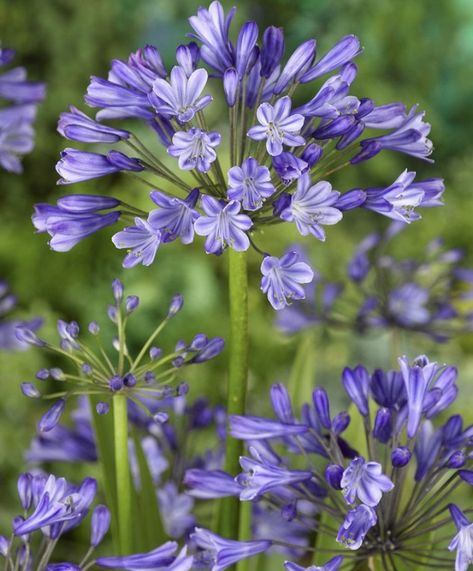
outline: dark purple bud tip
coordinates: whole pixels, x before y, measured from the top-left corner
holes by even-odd
[[[123,387],[123,382],[122,378],[118,375],[114,375],[109,381],[109,385],[110,389],[114,392],[116,392],[120,391]]]
[[[125,386],[130,388],[135,386],[137,382],[137,380],[135,376],[133,374],[129,373],[125,375],[123,379],[123,382]]]
[[[335,464],[329,464],[326,468],[325,473],[325,477],[328,484],[333,488],[337,490],[341,490],[341,482],[344,470],[342,466]]]
[[[157,347],[151,347],[151,348],[149,351],[149,356],[151,360],[154,360],[159,359],[162,354],[162,349]]]
[[[151,371],[146,371],[143,377],[145,383],[149,385],[154,383],[156,381],[156,377],[154,373]]]
[[[88,328],[89,332],[94,335],[96,335],[100,332],[100,328],[99,324],[95,321],[93,321],[89,323]]]
[[[43,381],[48,379],[49,377],[49,370],[45,368],[41,368],[43,369],[38,370],[35,376],[38,380],[42,380]]]
[[[172,361],[172,365],[176,368],[179,368],[183,366],[185,362],[185,361],[184,357],[180,356],[178,356]]]
[[[16,337],[20,342],[41,347],[46,346],[46,342],[38,337],[34,332],[25,327],[17,327],[15,333]]]
[[[50,409],[46,412],[40,420],[38,424],[38,428],[40,432],[47,432],[53,429],[58,423],[64,410],[65,406],[65,399],[61,399],[55,402]]]
[[[138,296],[132,295],[131,296],[127,296],[126,301],[126,312],[128,315],[132,313],[139,305],[140,300]]]
[[[112,282],[112,290],[114,298],[117,303],[120,303],[123,298],[124,288],[123,283],[118,279],[114,279]]]
[[[467,458],[466,457],[465,453],[463,451],[459,450],[459,451],[454,452],[450,457],[446,463],[448,468],[454,469],[458,469],[463,467],[466,463]]]
[[[335,434],[338,435],[345,431],[348,426],[349,426],[350,422],[350,416],[345,410],[336,415],[332,422],[332,429]]]
[[[159,412],[153,415],[153,420],[158,424],[162,424],[166,423],[169,419],[169,415],[165,412]]]
[[[398,468],[406,466],[409,462],[412,456],[412,454],[409,448],[404,446],[399,447],[394,449],[391,454],[391,460],[394,467]]]
[[[171,318],[177,314],[182,308],[184,303],[184,299],[182,295],[178,294],[173,297],[169,306],[167,318]]]
[[[104,415],[108,413],[110,409],[110,405],[107,403],[102,401],[98,403],[97,402],[96,409],[97,414],[102,415]]]
[[[20,385],[23,395],[29,398],[40,398],[41,395],[37,388],[31,383],[27,383],[25,382]]]

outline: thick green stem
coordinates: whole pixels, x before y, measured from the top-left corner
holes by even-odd
[[[131,481],[129,464],[128,441],[128,426],[127,399],[125,395],[115,394],[113,398],[114,432],[116,483],[118,514],[118,526],[120,551],[121,555],[126,555],[132,553],[132,542],[133,538],[132,529],[132,498]]]
[[[228,415],[244,415],[247,388],[248,366],[248,305],[247,294],[248,290],[247,273],[247,254],[229,249],[229,285],[230,319],[229,366],[227,402]],[[227,498],[221,501],[220,509],[219,526],[221,535],[228,537],[234,537],[235,531],[239,529],[240,515],[240,501],[236,498]],[[225,469],[230,474],[235,475],[240,472],[239,459],[243,450],[243,443],[228,436]]]

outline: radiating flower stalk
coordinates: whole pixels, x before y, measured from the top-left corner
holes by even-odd
[[[334,190],[329,178],[340,169],[368,160],[384,150],[391,150],[429,161],[432,147],[429,124],[423,121],[423,113],[399,103],[376,105],[370,98],[359,98],[349,93],[358,71],[353,61],[362,51],[359,40],[352,35],[341,38],[324,56],[316,58],[316,40],[305,41],[284,61],[285,44],[283,30],[270,25],[260,38],[256,22],[245,22],[233,42],[229,35],[235,9],[226,14],[218,0],[189,19],[194,41],[176,48],[176,65],[168,72],[157,48],[149,45],[131,54],[127,61],[113,60],[107,79],[92,76],[85,99],[87,106],[98,109],[94,120],[75,107],[62,114],[57,129],[67,139],[82,143],[121,144],[121,151],[114,148],[105,154],[66,148],[57,165],[61,186],[122,172],[150,188],[151,210],[107,196],[72,195],[59,198],[57,205],[37,204],[32,221],[39,232],[49,233],[51,249],[65,252],[96,231],[119,224],[125,226],[111,238],[116,248],[127,250],[123,263],[126,268],[153,263],[159,248],[178,239],[184,244],[191,243],[196,235],[205,237],[205,252],[219,256],[228,248],[231,328],[229,374],[227,399],[229,412],[244,413],[247,378],[248,337],[246,253],[251,247],[261,258],[261,288],[277,311],[305,296],[304,285],[313,281],[314,272],[294,250],[280,257],[259,244],[259,231],[283,223],[294,224],[301,235],[325,240],[325,227],[340,222],[347,211],[363,208],[410,222],[419,218],[415,208],[439,206],[444,188],[441,179],[414,181],[415,173],[404,173],[386,188]],[[209,114],[214,98],[205,92],[209,74],[217,84],[228,111],[227,140],[212,126]],[[105,122],[123,119],[140,121],[152,129],[153,143],[145,142],[132,131]],[[298,87],[319,80],[325,75],[329,78],[315,86],[311,100],[299,102]],[[227,466],[234,465],[241,445],[230,442]],[[224,510],[237,529],[238,517],[235,505]],[[158,140],[163,152],[155,147]]]
[[[299,415],[294,412],[287,390],[280,384],[273,385],[270,395],[275,418],[236,415],[230,418],[230,433],[248,444],[248,455],[240,458],[241,473],[232,475],[220,471],[192,470],[185,479],[193,494],[209,498],[233,496],[266,510],[287,525],[285,536],[277,537],[277,524],[266,527],[266,536],[255,538],[245,546],[203,530],[196,530],[194,538],[216,570],[226,567],[219,562],[225,548],[234,547],[235,560],[247,558],[276,546],[291,550],[299,558],[314,555],[314,565],[321,565],[331,554],[333,559],[324,566],[315,569],[338,569],[342,563],[352,570],[364,561],[369,566],[374,557],[384,571],[408,568],[449,569],[454,565],[448,550],[457,552],[456,571],[465,571],[472,561],[470,508],[463,510],[454,503],[456,489],[473,485],[472,455],[473,426],[464,426],[461,415],[443,416],[458,395],[456,368],[450,366],[440,366],[421,355],[410,365],[405,357],[399,359],[401,372],[376,370],[371,376],[363,366],[343,371],[343,385],[352,402],[354,416],[344,411],[332,416],[328,395],[322,387],[315,388],[311,404],[304,404]],[[307,539],[316,538],[315,547],[311,549],[296,541],[302,525]],[[289,571],[305,569],[296,562],[285,564]],[[439,424],[435,420],[441,413],[444,420]],[[458,531],[454,537],[452,518]]]
[[[128,320],[139,305],[139,298],[133,295],[124,297],[124,287],[118,279],[112,285],[114,303],[108,307],[107,314],[118,332],[113,341],[114,355],[110,355],[104,350],[100,337],[100,325],[94,320],[87,327],[90,340],[83,341],[78,322],[58,320],[59,346],[47,342],[27,328],[17,328],[17,336],[20,340],[49,350],[67,359],[73,367],[72,372],[64,372],[61,368],[41,369],[36,376],[39,381],[50,379],[57,382],[59,388],[55,393],[41,395],[35,383],[22,383],[22,391],[27,397],[53,399],[54,403],[38,422],[39,432],[48,432],[57,425],[68,401],[82,395],[90,396],[96,404],[94,412],[98,415],[108,414],[111,404],[113,409],[114,469],[116,473],[114,487],[116,494],[109,493],[110,497],[117,497],[117,521],[119,525],[119,543],[122,554],[131,553],[131,505],[132,499],[130,474],[128,412],[130,402],[155,422],[160,423],[167,421],[167,414],[157,409],[157,402],[186,394],[188,385],[180,380],[181,371],[189,365],[202,363],[217,356],[223,349],[223,339],[216,337],[212,339],[201,333],[197,334],[189,344],[181,340],[176,345],[174,351],[166,355],[153,343],[170,320],[182,309],[183,297],[177,294],[172,300],[166,315],[146,341],[136,356],[132,356],[129,352],[126,340],[126,328]]]

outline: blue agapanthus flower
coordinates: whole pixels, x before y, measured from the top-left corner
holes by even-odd
[[[124,395],[132,403],[145,410],[151,419],[155,413],[153,403],[169,397],[182,396],[188,392],[188,384],[178,381],[181,370],[190,365],[203,363],[218,356],[224,348],[224,340],[219,337],[209,339],[205,334],[197,333],[191,342],[178,341],[173,352],[166,355],[152,344],[162,330],[183,307],[183,298],[179,295],[174,296],[163,320],[145,342],[133,359],[126,344],[125,324],[139,305],[139,297],[132,295],[124,297],[124,285],[117,279],[112,282],[113,304],[108,306],[107,315],[117,329],[117,335],[113,341],[114,354],[106,355],[100,340],[100,327],[97,321],[90,322],[86,332],[81,332],[78,322],[58,320],[57,329],[60,340],[58,345],[46,342],[29,329],[17,328],[16,335],[20,342],[35,345],[67,358],[74,368],[70,373],[57,368],[41,369],[36,376],[39,381],[49,379],[58,382],[58,391],[54,393],[55,401],[38,423],[39,432],[49,432],[57,426],[65,409],[66,401],[81,395],[95,395],[99,401],[96,407],[97,414],[106,414],[115,394]],[[23,394],[31,398],[41,398],[41,392],[34,383],[26,382],[21,385]],[[163,419],[159,412],[155,416],[155,422],[160,423]]]
[[[307,290],[305,301],[296,301],[279,313],[276,323],[279,328],[286,333],[292,334],[311,327],[324,325],[355,330],[357,333],[366,334],[382,329],[395,329],[426,334],[436,341],[443,341],[458,333],[471,331],[473,325],[470,304],[472,293],[473,271],[463,265],[464,253],[459,249],[447,249],[439,238],[430,242],[419,259],[396,256],[391,256],[387,247],[392,239],[407,226],[404,222],[395,222],[383,233],[370,233],[358,245],[347,266],[348,283],[327,281],[319,275]],[[308,263],[307,256],[302,249],[298,249],[301,259]],[[382,280],[383,288],[378,286]]]
[[[37,318],[27,321],[16,317],[12,314],[17,306],[17,296],[11,292],[6,281],[0,279],[0,351],[21,351],[28,348],[28,343],[21,341],[17,336],[17,332],[18,328],[34,332],[38,330],[42,324],[42,319]]]
[[[352,167],[386,149],[428,160],[432,150],[430,127],[416,107],[409,110],[401,103],[376,104],[371,99],[350,93],[358,72],[354,60],[362,51],[359,39],[351,34],[342,38],[322,56],[316,53],[316,41],[310,38],[285,57],[284,33],[272,25],[260,34],[256,22],[245,22],[231,40],[231,29],[235,8],[226,13],[221,3],[216,0],[189,19],[192,41],[176,48],[176,60],[168,71],[157,48],[149,45],[132,53],[126,61],[113,60],[107,79],[92,76],[84,102],[98,111],[93,119],[74,107],[60,117],[58,131],[66,138],[75,142],[117,145],[121,148],[99,153],[87,150],[65,149],[57,166],[61,184],[73,184],[120,171],[151,189],[149,208],[119,203],[106,212],[64,214],[64,219],[41,215],[46,222],[40,227],[34,217],[37,231],[50,233],[52,249],[64,251],[95,231],[111,225],[124,225],[112,239],[117,248],[128,250],[123,263],[125,267],[153,264],[160,248],[179,237],[184,244],[191,243],[196,235],[205,237],[205,252],[218,255],[228,248],[241,252],[253,248],[259,255],[268,256],[274,267],[286,265],[286,258],[257,242],[269,235],[272,227],[285,222],[295,224],[301,236],[325,240],[325,227],[341,222],[343,213],[363,207],[389,217],[410,222],[419,218],[416,208],[441,205],[442,180],[415,181],[415,173],[405,171],[392,184],[388,177],[383,188],[334,190],[329,176],[344,167]],[[308,271],[299,282],[290,278],[288,283],[268,283],[267,262],[263,262],[263,290],[277,310],[305,296],[305,285],[314,274]],[[228,109],[228,125],[212,125],[206,115],[214,103],[207,87],[212,81]],[[144,124],[151,132],[145,141],[138,135],[132,121]],[[127,119],[126,130],[108,124],[108,120]],[[310,84],[308,97],[297,88]]]
[[[82,558],[80,565],[70,562],[56,562],[60,554],[55,553],[65,534],[80,525],[91,510],[97,494],[97,482],[92,478],[85,478],[80,485],[73,485],[65,479],[41,473],[24,473],[19,477],[17,487],[23,514],[13,518],[11,532],[6,536],[0,534],[0,555],[4,558],[7,568],[15,569],[57,571],[79,571],[96,567],[107,569],[139,570],[166,566],[173,571],[188,571],[192,565],[193,558],[187,555],[186,547],[177,555],[178,544],[174,542],[168,542],[147,553],[128,555],[124,557],[107,556],[93,557],[95,549],[101,544],[109,529],[111,521],[111,515],[106,505],[97,505],[93,508],[90,520],[90,537],[89,548]]]
[[[313,391],[311,404],[303,404],[300,412],[294,409],[287,389],[281,384],[273,385],[269,394],[274,416],[230,416],[230,435],[248,443],[248,453],[240,459],[241,474],[228,474],[223,471],[190,471],[185,480],[193,496],[209,499],[233,496],[244,502],[250,501],[266,513],[285,519],[287,528],[284,537],[272,532],[278,525],[264,527],[265,536],[253,535],[253,540],[266,539],[274,547],[293,548],[306,561],[314,561],[308,570],[337,569],[343,561],[347,566],[380,559],[383,569],[394,569],[405,563],[449,569],[455,565],[447,550],[457,551],[456,571],[465,571],[471,561],[471,522],[458,506],[448,505],[458,487],[473,486],[472,452],[473,426],[465,426],[461,415],[448,416],[448,410],[458,395],[456,367],[441,366],[422,355],[411,363],[404,357],[400,358],[401,371],[375,371],[371,374],[362,366],[344,369],[342,377],[343,385],[351,403],[350,412],[332,413],[327,392],[319,386]],[[449,509],[458,532],[448,546],[444,528],[450,525]],[[285,564],[287,571],[299,571],[304,568],[296,562]],[[425,538],[434,530],[439,530],[439,539],[431,542]],[[302,533],[307,542],[294,541]],[[247,557],[243,545],[239,558]],[[332,549],[334,558],[326,562]]]
[[[27,80],[27,73],[24,67],[15,67],[0,74],[0,103],[5,103],[0,108],[0,166],[7,171],[18,174],[22,172],[21,158],[32,151],[34,144],[34,133],[33,124],[35,120],[38,103],[44,99],[46,93],[44,83]],[[15,51],[8,48],[0,48],[0,69],[9,64],[15,59]]]

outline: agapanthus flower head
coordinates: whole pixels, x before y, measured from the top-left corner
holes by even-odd
[[[57,166],[63,185],[121,172],[158,190],[151,197],[160,208],[126,205],[119,220],[127,228],[118,232],[115,246],[131,250],[125,259],[125,267],[154,263],[157,248],[179,237],[184,245],[193,241],[194,233],[205,238],[205,252],[219,255],[227,248],[242,252],[252,248],[270,261],[280,259],[280,253],[258,244],[260,238],[271,244],[270,229],[281,223],[295,223],[301,235],[325,240],[324,226],[340,223],[344,212],[364,207],[392,218],[412,221],[420,218],[413,208],[439,206],[443,187],[439,178],[415,183],[411,172],[404,172],[386,189],[332,189],[331,175],[388,149],[425,159],[433,147],[428,137],[430,127],[415,107],[408,112],[402,103],[377,105],[369,98],[351,94],[358,71],[353,60],[362,52],[360,41],[353,34],[342,37],[327,53],[317,54],[315,39],[307,39],[285,58],[284,30],[271,26],[259,34],[258,24],[248,20],[233,34],[231,29],[235,8],[227,12],[218,0],[189,18],[193,42],[177,46],[176,63],[167,70],[157,48],[149,45],[131,54],[126,61],[113,59],[107,79],[92,76],[84,101],[98,112],[92,119],[73,107],[61,116],[58,129],[65,137],[75,141],[114,145],[114,150],[98,152],[66,148]],[[214,104],[206,89],[216,82],[216,90],[228,108],[228,124],[214,126],[207,116]],[[272,287],[263,287],[275,309],[285,308],[285,298],[302,299],[301,289],[291,281],[288,287],[278,287],[276,304]],[[107,120],[131,119],[152,130],[151,142],[141,139],[131,120],[123,130]],[[107,225],[105,219],[95,217],[86,224],[93,232]],[[310,94],[296,107],[293,102],[301,83]],[[60,226],[73,238],[80,233],[75,225]],[[321,85],[311,84],[326,75]],[[261,266],[266,273],[268,261]],[[193,202],[197,192],[201,200]]]
[[[38,426],[40,432],[49,432],[58,425],[67,401],[71,396],[93,394],[101,399],[96,409],[100,415],[108,411],[108,405],[116,394],[124,395],[131,402],[148,412],[151,420],[154,413],[153,402],[160,401],[166,398],[181,396],[187,391],[187,384],[178,381],[181,370],[192,364],[202,363],[215,357],[223,350],[223,339],[217,337],[209,340],[204,334],[197,334],[191,342],[179,341],[173,353],[166,355],[158,354],[154,351],[148,352],[157,336],[171,319],[178,313],[183,303],[182,296],[176,296],[172,301],[166,316],[147,340],[136,356],[132,358],[125,341],[125,325],[132,312],[129,307],[137,307],[139,300],[136,296],[124,296],[123,284],[118,280],[114,280],[112,287],[115,302],[107,307],[107,316],[117,328],[117,335],[113,342],[114,355],[109,356],[103,353],[100,342],[97,338],[100,330],[96,322],[90,323],[88,335],[96,345],[96,349],[89,340],[85,340],[78,323],[59,320],[57,328],[60,340],[58,346],[33,336],[31,343],[42,346],[48,350],[67,356],[80,372],[64,372],[58,369],[52,368],[47,376],[60,383],[61,389],[55,395],[57,399],[40,420]],[[37,398],[41,395],[33,390],[36,385],[29,383],[27,387],[22,387],[25,395]],[[41,370],[40,379],[44,376]]]
[[[79,565],[72,562],[53,563],[56,548],[67,532],[81,524],[91,509],[97,493],[97,482],[92,478],[86,478],[78,485],[72,484],[65,479],[39,472],[22,474],[18,480],[18,492],[24,515],[14,517],[9,540],[0,535],[0,554],[5,560],[7,567],[14,569],[44,569],[48,571],[79,571],[93,566],[106,569],[140,570],[166,566],[173,571],[189,571],[192,565],[193,558],[187,554],[186,547],[177,555],[177,543],[170,541],[146,553],[131,554],[123,557],[109,556],[93,557],[95,549],[101,544],[109,529],[111,521],[111,513],[105,505],[95,505],[90,520],[90,547],[84,555]]]
[[[7,171],[18,174],[22,172],[21,157],[26,154],[30,153],[34,145],[34,131],[33,126],[36,116],[37,106],[45,98],[45,86],[42,82],[28,81],[26,69],[22,67],[15,67],[0,74],[0,102],[4,101],[7,104],[0,109],[0,166]],[[0,48],[0,69],[12,62],[15,56],[14,50],[7,48]]]
[[[338,568],[341,564],[340,549],[347,548],[342,561],[348,566],[379,559],[383,569],[393,569],[405,561],[427,567],[432,564],[439,568],[454,568],[448,550],[457,551],[457,569],[466,570],[471,560],[471,522],[458,506],[448,506],[448,501],[460,486],[467,489],[473,484],[472,453],[473,426],[464,426],[460,415],[444,416],[438,421],[439,413],[445,413],[457,394],[455,367],[439,367],[424,356],[418,356],[412,364],[402,359],[402,371],[376,371],[371,375],[362,365],[343,371],[343,384],[353,405],[353,414],[333,413],[327,392],[318,386],[314,390],[311,404],[304,404],[299,412],[293,406],[288,392],[281,384],[273,385],[270,395],[275,417],[230,416],[230,435],[248,443],[249,455],[241,458],[242,472],[232,481],[232,473],[201,470],[185,479],[194,497],[213,498],[238,495],[241,501],[252,501],[254,518],[258,510],[270,514],[267,518],[285,517],[287,528],[284,538],[280,536],[278,526],[264,525],[264,535],[253,534],[252,538],[272,541],[272,546],[302,554],[315,534],[323,547],[319,554],[316,545],[310,570]],[[457,534],[448,546],[443,528],[450,524],[449,508],[457,529]],[[284,564],[288,571],[299,571],[305,568],[295,561]],[[440,529],[439,541],[429,542],[426,538],[428,533]],[[333,551],[334,558],[325,564],[334,539],[341,545]],[[350,418],[355,427],[348,433]],[[313,553],[307,548],[304,561]],[[306,538],[307,543],[293,538]],[[306,530],[300,534],[299,526]]]
[[[447,249],[441,240],[437,239],[428,244],[422,257],[416,258],[391,256],[387,246],[402,231],[407,232],[407,224],[397,219],[382,233],[371,233],[361,240],[347,266],[347,276],[355,287],[346,287],[342,296],[343,287],[328,281],[324,295],[316,296],[317,287],[324,277],[318,277],[315,284],[306,290],[307,301],[295,302],[278,316],[276,323],[284,332],[293,333],[312,326],[329,325],[350,329],[362,334],[368,334],[384,328],[426,334],[439,343],[458,333],[472,331],[472,316],[466,301],[470,299],[473,277],[470,269],[463,266],[464,253],[458,249]],[[381,279],[384,288],[378,287]]]
[[[14,313],[17,306],[17,296],[11,292],[6,281],[0,279],[0,351],[21,351],[27,349],[29,345],[24,339],[25,335],[20,339],[16,336],[19,328],[25,332],[31,332],[32,334],[40,328],[42,324],[42,319],[37,318],[27,321],[14,316]]]

